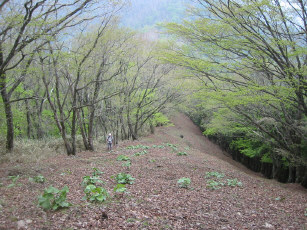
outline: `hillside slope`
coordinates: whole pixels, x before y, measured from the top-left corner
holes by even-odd
[[[307,190],[296,184],[282,184],[275,181],[266,179],[240,165],[224,154],[220,148],[206,139],[199,130],[186,116],[179,114],[172,119],[175,126],[158,128],[155,135],[150,135],[136,142],[123,142],[109,153],[102,149],[96,152],[84,152],[75,157],[68,157],[64,155],[50,159],[38,165],[30,164],[1,164],[0,174],[3,185],[0,189],[1,196],[0,229],[16,229],[20,227],[32,229],[307,229]],[[37,196],[41,194],[44,188],[52,184],[60,189],[66,184],[69,188],[68,201],[74,205],[68,209],[54,212],[49,211],[45,212],[37,206]],[[91,174],[93,168],[97,168],[105,173],[100,178],[105,182],[103,186],[109,191],[110,195],[106,203],[100,204],[92,204],[82,200],[84,195],[81,185],[82,177]],[[126,186],[129,193],[122,195],[115,195],[113,189],[117,184],[112,176],[122,172],[130,173],[135,179],[134,184]],[[28,181],[28,177],[39,174],[45,175],[46,180],[45,184],[39,184]],[[122,154],[131,157],[131,168],[122,166],[123,161],[116,161],[117,157]],[[16,187],[7,187],[11,183],[6,177],[15,173],[21,176]],[[187,189],[178,187],[177,180],[183,177],[191,178],[191,183]],[[185,152],[187,156],[177,156],[179,152]],[[241,182],[243,186],[237,186],[235,182]],[[211,178],[204,177],[211,172]]]

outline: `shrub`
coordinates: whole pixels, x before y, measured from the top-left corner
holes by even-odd
[[[72,205],[66,201],[66,198],[67,194],[69,191],[68,187],[66,186],[61,190],[58,189],[52,186],[47,187],[49,188],[44,189],[44,191],[43,195],[39,196],[38,200],[39,206],[43,208],[45,210],[56,210],[62,208],[66,208]]]
[[[178,187],[184,188],[188,188],[191,182],[191,179],[190,178],[182,177],[184,178],[180,178],[177,182],[177,184],[180,186]]]

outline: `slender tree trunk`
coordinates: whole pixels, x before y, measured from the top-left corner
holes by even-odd
[[[88,145],[86,133],[85,128],[83,125],[82,119],[83,121],[84,119],[84,114],[82,108],[81,110],[81,114],[82,114],[80,118],[80,114],[79,112],[77,113],[78,117],[79,124],[81,132],[83,143],[86,150],[89,150],[89,146]]]
[[[88,150],[93,151],[94,151],[93,138],[93,128],[94,124],[95,110],[94,106],[92,106],[89,111],[90,111],[89,123],[88,128],[88,142],[87,140],[88,146]]]
[[[149,120],[150,128],[151,134],[154,134],[155,132],[155,128],[153,124],[152,120]]]
[[[32,123],[31,114],[29,106],[29,104],[28,100],[25,100],[26,110],[27,126],[27,136],[30,140],[33,137],[32,132],[33,129],[32,126],[33,128]]]
[[[6,119],[7,131],[6,148],[8,152],[11,152],[13,150],[14,146],[14,134],[13,115],[11,105],[9,101],[10,101],[10,97],[7,93],[6,84],[6,77],[5,73],[1,73],[0,71],[0,88],[2,100],[3,102]]]
[[[294,167],[290,165],[289,166],[289,173],[287,183],[294,183],[295,181],[295,167]]]
[[[76,155],[76,117],[77,109],[73,109],[72,121],[71,136],[71,142],[72,150],[70,154],[72,155]]]

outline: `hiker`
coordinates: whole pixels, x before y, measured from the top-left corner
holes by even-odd
[[[113,137],[111,133],[110,132],[107,138],[108,150],[111,151],[112,147]]]

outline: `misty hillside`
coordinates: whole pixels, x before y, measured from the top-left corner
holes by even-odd
[[[188,0],[131,0],[130,5],[125,8],[122,13],[122,25],[133,29],[142,30],[147,30],[153,27],[157,23],[169,21],[174,22],[178,22],[183,19],[185,12],[186,7],[191,2]]]

